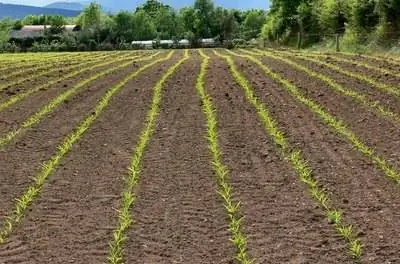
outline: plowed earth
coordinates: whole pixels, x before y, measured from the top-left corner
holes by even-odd
[[[208,148],[206,118],[195,87],[203,59],[196,50],[190,50],[189,57],[164,84],[156,125],[144,153],[139,180],[134,191],[136,198],[130,212],[134,221],[128,230],[123,248],[124,263],[156,264],[160,263],[239,264],[229,228],[229,218],[220,195],[217,177],[213,171],[211,154]],[[182,58],[184,51],[176,51],[170,59],[152,66],[130,81],[112,97],[107,107],[62,159],[11,233],[0,245],[0,264],[54,264],[77,263],[88,264],[107,263],[114,231],[117,227],[121,197],[131,160],[151,106],[154,87],[172,65]],[[232,188],[233,199],[241,203],[242,231],[246,238],[248,255],[258,264],[345,264],[358,263],[350,256],[348,246],[329,221],[324,211],[312,197],[261,122],[255,109],[246,98],[242,88],[234,79],[225,60],[209,50],[205,52],[210,58],[203,87],[212,100],[218,122],[218,133],[223,162],[230,172],[226,179]],[[255,64],[246,59],[233,56],[234,61],[287,138],[291,146],[302,151],[320,185],[326,190],[335,206],[343,211],[343,218],[353,225],[355,234],[364,246],[360,263],[385,264],[400,264],[400,186],[386,177],[381,170],[305,106],[298,101],[280,84],[270,78]],[[31,184],[45,161],[52,157],[59,145],[93,110],[107,91],[128,75],[151,62],[132,59],[131,65],[89,83],[31,127],[24,130],[8,144],[0,147],[0,233],[5,229],[4,222],[13,211],[16,201]],[[293,68],[280,61],[263,57],[262,62],[295,85],[308,97],[321,105],[334,116],[344,121],[354,133],[396,169],[400,171],[400,125],[377,115],[370,109],[331,89],[327,84]],[[52,100],[81,81],[118,64],[112,64],[77,75],[45,90],[37,92],[0,112],[0,138],[10,131],[19,128],[24,121]],[[293,58],[297,62],[335,80],[343,86],[357,91],[400,114],[399,100],[369,85],[308,62]],[[1,94],[0,103],[11,97],[62,76],[62,68],[59,72],[10,87]],[[342,63],[335,63],[345,69],[371,76],[371,71]],[[378,81],[394,84],[396,80],[389,76],[376,76]],[[135,52],[112,55],[116,57],[148,54]],[[162,52],[152,60],[165,57],[168,53]],[[373,59],[362,58],[362,62],[373,64]],[[392,66],[389,70],[398,71],[399,67]],[[379,63],[380,68],[390,64]],[[96,65],[89,61],[87,66]]]

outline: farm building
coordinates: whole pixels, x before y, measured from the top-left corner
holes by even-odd
[[[11,39],[12,38],[17,39],[37,38],[44,37],[46,30],[50,29],[52,27],[49,25],[25,25],[27,26],[23,26],[20,30],[11,30],[9,34]],[[76,25],[66,25],[65,27],[64,25],[64,30],[68,32],[76,32],[80,30],[80,26]]]
[[[149,41],[132,41],[132,43],[131,43],[133,47],[148,49],[152,49],[153,47],[153,41],[151,40],[147,40]]]

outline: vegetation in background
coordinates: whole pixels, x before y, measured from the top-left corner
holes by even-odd
[[[301,33],[304,46],[309,46],[313,44],[324,45],[333,45],[337,33],[341,37],[342,49],[357,51],[381,47],[391,47],[399,44],[400,30],[400,17],[397,15],[400,10],[400,1],[396,0],[272,0],[271,9],[267,16],[267,20],[263,27],[262,34],[263,38],[272,42],[282,44],[288,44],[296,42],[299,33]]]
[[[134,12],[122,11],[116,14],[105,14],[99,4],[92,3],[76,18],[69,19],[58,16],[28,16],[22,20],[14,21],[7,19],[0,22],[0,44],[16,42],[23,50],[38,51],[71,51],[129,49],[132,41],[152,40],[156,41],[165,39],[176,41],[182,39],[189,39],[192,46],[197,46],[201,38],[212,38],[220,42],[226,42],[228,46],[234,43],[242,43],[258,37],[265,20],[266,11],[260,10],[252,10],[248,11],[230,10],[215,6],[213,0],[196,0],[192,6],[177,10],[156,0],[147,0],[143,5],[138,7]],[[22,44],[15,40],[10,40],[7,33],[11,29],[20,30],[25,25],[50,25],[49,29],[43,38],[24,40]],[[75,35],[62,29],[67,24],[78,24],[82,29]],[[14,51],[7,47],[6,51]]]

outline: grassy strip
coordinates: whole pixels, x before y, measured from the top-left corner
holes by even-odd
[[[100,78],[115,72],[124,68],[132,64],[132,61],[127,62],[94,75],[80,82],[70,89],[64,92],[60,95],[55,98],[37,112],[29,117],[29,118],[22,123],[20,127],[9,132],[5,135],[0,138],[0,148],[5,146],[11,142],[16,136],[20,134],[25,130],[40,122],[41,119],[54,110],[67,99],[75,94],[85,86],[92,82],[93,82]],[[151,60],[156,54],[152,55],[136,61]]]
[[[89,59],[74,61],[71,65],[64,67],[57,62],[43,67],[41,66],[35,69],[29,68],[28,69],[24,68],[9,75],[4,77],[4,79],[10,78],[19,75],[24,75],[23,77],[7,83],[0,86],[0,91],[8,88],[14,85],[17,85],[29,80],[38,78],[45,75],[57,72],[63,67],[62,69],[67,71],[73,69],[81,67],[89,63],[104,59],[110,56],[108,55],[102,55],[100,56],[92,57]],[[30,75],[26,73],[33,71]],[[37,72],[34,70],[41,70]]]
[[[61,161],[70,151],[75,143],[78,142],[83,135],[98,118],[108,106],[111,99],[116,94],[130,81],[149,68],[157,64],[167,60],[172,57],[173,52],[169,52],[168,56],[154,61],[140,68],[127,76],[109,89],[91,112],[92,113],[75,128],[63,141],[59,146],[55,154],[43,164],[40,173],[34,177],[34,181],[32,185],[26,189],[20,197],[16,199],[16,203],[13,211],[6,219],[1,232],[0,233],[0,244],[3,244],[5,241],[13,231],[15,227],[21,220],[32,203],[41,192],[45,183],[49,177],[58,167]]]
[[[219,188],[219,194],[224,202],[224,205],[229,217],[229,228],[232,237],[231,240],[235,247],[237,252],[235,257],[238,262],[244,264],[254,263],[256,261],[249,258],[247,247],[247,239],[242,230],[242,219],[240,216],[240,202],[233,201],[233,190],[227,180],[229,172],[227,168],[223,163],[221,157],[222,153],[221,152],[218,138],[217,117],[212,101],[212,98],[205,92],[205,78],[210,59],[210,58],[200,50],[199,52],[203,59],[200,73],[198,77],[196,87],[198,95],[201,99],[203,111],[206,117],[207,127],[207,131],[208,147],[213,158],[212,163],[214,171],[217,177]]]
[[[266,131],[273,139],[281,151],[286,160],[290,161],[300,180],[302,182],[306,185],[312,197],[318,202],[320,206],[325,212],[328,218],[333,225],[340,236],[345,240],[348,245],[351,256],[357,261],[361,258],[362,252],[363,244],[357,239],[352,226],[344,223],[341,211],[333,206],[328,194],[324,189],[312,175],[312,169],[308,164],[308,163],[302,156],[302,152],[290,145],[284,134],[279,128],[276,122],[271,116],[269,110],[259,100],[255,94],[250,83],[238,69],[235,63],[231,57],[222,55],[215,51],[214,51],[216,55],[223,58],[228,62],[230,70],[235,80],[243,89],[246,97],[257,111],[258,115],[264,126]]]
[[[44,84],[35,87],[25,92],[12,96],[6,101],[0,104],[0,112],[1,112],[18,102],[30,96],[31,95],[40,91],[48,90],[51,86],[56,84],[62,81],[76,76],[85,72],[95,70],[95,69],[116,63],[125,61],[126,60],[130,60],[138,58],[140,56],[126,57],[121,58],[116,58],[110,61],[107,57],[106,62],[96,64],[92,66],[81,68],[68,74],[56,79],[53,79]],[[154,56],[158,55],[161,52],[157,52]],[[101,61],[96,61],[99,62]]]
[[[282,61],[298,70],[304,72],[310,76],[318,79],[328,84],[333,90],[346,96],[350,97],[365,107],[370,108],[378,115],[385,117],[393,122],[400,123],[400,116],[396,113],[392,111],[384,106],[380,105],[379,102],[374,102],[370,100],[363,94],[351,89],[344,87],[338,83],[333,79],[325,75],[309,69],[308,68],[289,59],[279,56],[273,55],[273,53],[267,52],[263,52],[262,55],[263,55],[276,60]],[[251,55],[260,55],[259,53],[251,52],[252,51],[241,50],[244,52]]]
[[[303,60],[312,62],[323,66],[350,77],[367,83],[389,94],[393,95],[397,97],[400,97],[400,88],[396,87],[375,81],[375,80],[364,75],[359,74],[342,69],[341,67],[333,64],[321,61],[315,58],[310,57],[302,55],[294,55],[293,53],[285,52],[278,52],[281,54],[285,54],[289,56],[293,56],[293,55]],[[256,50],[259,51],[261,50]]]
[[[189,53],[186,49],[184,57],[171,67],[168,70],[157,83],[154,88],[154,92],[151,107],[147,114],[147,118],[143,129],[140,136],[139,141],[135,149],[127,177],[125,178],[126,188],[122,193],[121,198],[121,206],[119,212],[118,219],[119,219],[117,228],[113,231],[113,240],[110,244],[110,249],[108,259],[110,264],[120,264],[124,263],[123,258],[123,252],[124,244],[127,239],[127,231],[132,226],[134,221],[131,213],[131,209],[136,199],[136,195],[134,190],[139,180],[143,156],[154,130],[157,119],[159,113],[159,109],[162,97],[162,89],[167,81],[185,61],[189,59]]]
[[[385,159],[376,154],[374,150],[366,145],[363,141],[361,141],[355,133],[351,130],[348,127],[343,121],[338,119],[327,111],[322,106],[311,99],[306,97],[295,85],[278,74],[274,72],[261,61],[249,55],[242,55],[234,53],[234,55],[246,58],[258,65],[270,78],[283,85],[294,98],[309,108],[314,113],[320,117],[324,123],[328,125],[336,132],[349,142],[359,151],[364,155],[372,160],[376,164],[378,168],[382,170],[387,177],[399,184],[400,182],[400,173],[393,168]]]

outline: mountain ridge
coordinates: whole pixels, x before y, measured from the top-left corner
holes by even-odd
[[[48,8],[25,5],[21,5],[9,4],[0,3],[0,19],[7,17],[14,19],[21,19],[29,15],[61,15],[67,17],[74,17],[80,14],[80,11],[68,10],[62,9]]]

